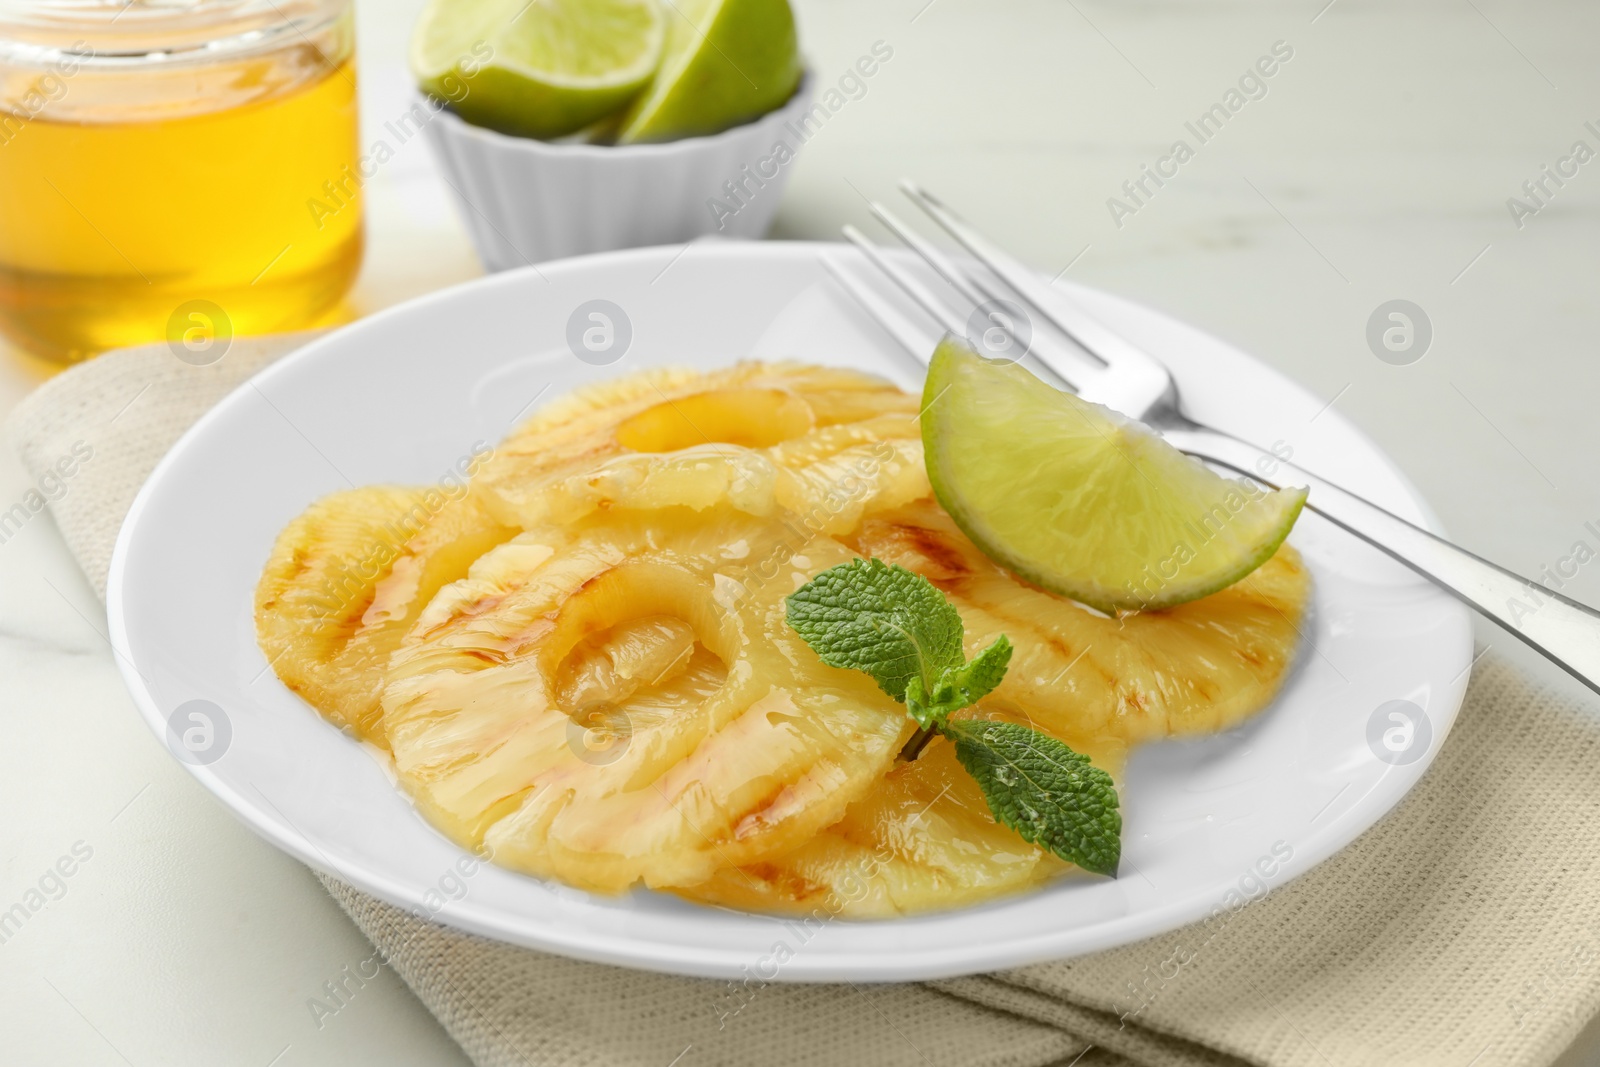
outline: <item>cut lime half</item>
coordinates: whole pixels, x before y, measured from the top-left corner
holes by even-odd
[[[1298,488],[1269,491],[1243,480],[1225,478],[1172,447],[1144,425],[1049,386],[1019,366],[985,359],[947,336],[934,353],[925,387],[921,423],[928,473],[937,498],[964,532],[990,557],[1028,581],[1108,613],[1163,608],[1204,597],[1239,581],[1270,558],[1290,533],[1308,493]]]
[[[421,87],[471,123],[513,135],[546,138],[567,135],[623,108],[650,82],[660,61],[666,36],[666,21],[659,0],[431,0],[416,26],[411,45],[411,65]]]
[[[654,81],[632,104],[623,119],[619,140],[624,143],[661,141],[714,134],[752,120],[782,106],[793,95],[802,75],[795,23],[788,0],[673,0],[669,9],[670,25],[663,58]]]

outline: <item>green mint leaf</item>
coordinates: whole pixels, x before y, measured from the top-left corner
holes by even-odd
[[[1115,876],[1120,858],[1121,815],[1111,776],[1061,742],[1020,724],[982,720],[950,720],[940,728],[955,743],[957,758],[980,786],[996,819],[1025,839],[1088,871]]]
[[[907,688],[906,701],[909,712],[923,728],[944,722],[950,714],[972,705],[994,690],[1003,679],[1014,648],[1004,634],[968,663],[942,672],[928,693],[923,690],[920,679],[913,678]]]
[[[1005,675],[1014,650],[1007,636],[1002,634],[968,663],[948,674],[949,683],[963,699],[962,704],[953,711],[974,704],[997,688]]]
[[[1120,859],[1121,815],[1111,777],[1063,743],[1019,724],[984,720],[954,720],[949,717],[991,693],[1003,680],[1014,649],[1004,634],[967,663],[963,649],[963,626],[959,613],[931,583],[910,571],[871,558],[830,567],[786,598],[786,622],[827,665],[869,673],[887,695],[903,703],[922,729],[914,751],[936,730],[952,741],[962,766],[977,780],[996,819],[1025,839],[1091,872],[1114,875]]]
[[[825,663],[834,667],[860,670],[872,676],[887,695],[905,703],[908,684],[916,679],[923,694],[931,692],[937,679],[964,664],[962,621],[957,611],[929,581],[903,568],[874,559],[859,559],[830,568],[806,583],[786,599],[786,621]]]

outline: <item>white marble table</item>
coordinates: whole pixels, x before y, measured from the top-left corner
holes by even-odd
[[[1126,294],[1203,325],[1291,373],[1358,423],[1398,459],[1463,544],[1528,573],[1555,562],[1600,514],[1596,477],[1600,317],[1600,161],[1584,165],[1519,226],[1506,202],[1581,139],[1600,150],[1600,74],[1589,55],[1600,34],[1600,7],[1577,0],[1474,0],[1385,6],[1357,0],[1116,4],[1102,0],[800,0],[810,62],[826,84],[882,40],[894,56],[803,150],[777,224],[777,236],[826,239],[865,215],[863,196],[889,197],[899,176],[916,175],[1040,268]],[[305,1001],[370,951],[308,872],[250,835],[192,782],[135,717],[104,642],[102,611],[45,516],[0,547],[0,903],[6,906],[76,844],[93,851],[57,899],[0,946],[0,1058],[15,1065],[447,1065],[467,1062],[403,986],[386,971],[319,1027]],[[368,184],[369,263],[350,304],[361,313],[473,276],[480,269],[421,141],[409,145]],[[417,0],[359,0],[363,117],[370,132],[405,108],[404,43]],[[1400,367],[1377,359],[1364,338],[1369,314],[1396,297],[1420,304],[1433,324],[1432,346],[1420,361]],[[1278,43],[1292,53],[1204,143],[1187,128]],[[31,390],[52,368],[11,352],[0,355],[0,412]],[[1479,636],[1557,686],[1577,688],[1486,626]],[[0,506],[17,500],[29,483],[8,450],[0,454]],[[1592,1026],[1562,1064],[1600,1063],[1600,1030]],[[1585,567],[1564,591],[1600,603],[1600,567]],[[1129,196],[1145,165],[1177,173]],[[1161,161],[1180,137],[1194,150],[1183,163]]]

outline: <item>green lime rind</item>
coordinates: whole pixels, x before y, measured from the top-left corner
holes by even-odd
[[[794,18],[788,0],[679,0],[670,6],[667,44],[653,84],[636,98],[623,118],[618,143],[658,142],[713,134],[746,123],[784,105],[799,85],[803,70]]]
[[[668,25],[658,0],[587,0],[580,4],[519,0],[432,0],[421,16],[411,42],[410,63],[420,89],[443,101],[469,123],[513,135],[547,139],[572,134],[622,110],[651,82],[661,62]]]
[[[1109,614],[1166,608],[1214,594],[1246,577],[1272,557],[1290,533],[1304,505],[1307,491],[1296,487],[1266,492],[1245,481],[1225,478],[1168,445],[1151,430],[1104,407],[1055,390],[1018,366],[985,359],[948,337],[934,353],[925,387],[921,425],[927,469],[936,498],[966,535],[992,559],[1029,582]]]

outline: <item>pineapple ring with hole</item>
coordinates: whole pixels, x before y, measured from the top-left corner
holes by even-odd
[[[725,504],[751,515],[770,516],[785,508],[818,533],[846,533],[866,514],[903,504],[929,493],[915,397],[875,377],[852,371],[790,364],[742,363],[722,371],[651,370],[582,388],[536,414],[510,435],[474,482],[475,489],[502,521],[528,529],[577,521],[599,510],[685,506],[700,510]]]
[[[816,572],[854,555],[832,538],[801,539],[790,526],[721,508],[714,516],[678,508],[525,533],[477,560],[467,578],[441,590],[394,655],[383,699],[384,721],[400,779],[431,823],[464,847],[488,850],[499,864],[599,892],[618,893],[641,881],[653,887],[693,884],[720,868],[757,862],[792,849],[835,821],[889,769],[913,724],[867,675],[825,667],[786,625],[783,598]]]
[[[385,744],[378,701],[389,656],[438,588],[464,575],[474,558],[517,532],[498,523],[481,505],[463,491],[451,496],[438,488],[405,488],[380,486],[335,493],[316,502],[281,531],[258,583],[254,601],[258,644],[281,680],[336,725],[380,746]]]
[[[1004,632],[1016,648],[1004,681],[981,706],[981,714],[1029,724],[1063,740],[1120,781],[1128,747],[1154,738],[1217,731],[1237,724],[1270,703],[1289,671],[1310,592],[1309,577],[1294,548],[1286,546],[1250,576],[1220,593],[1164,611],[1109,618],[1016,580],[982,555],[931,500],[867,522],[855,540],[860,551],[912,569],[940,587],[962,613],[969,657]],[[955,763],[952,746],[935,740],[915,762],[899,764],[837,823],[787,855],[735,870],[723,869],[703,884],[676,890],[689,899],[749,910],[844,918],[878,918],[960,906],[1031,888],[1072,868],[996,824],[973,780]]]

